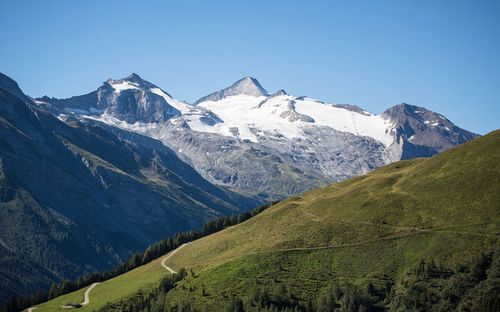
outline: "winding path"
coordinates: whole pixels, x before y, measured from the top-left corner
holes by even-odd
[[[101,283],[97,282],[95,283],[93,283],[85,292],[84,297],[84,301],[80,304],[82,305],[86,305],[90,303],[90,299],[89,296],[90,292],[93,288],[99,284]]]
[[[167,270],[171,273],[174,274],[178,272],[169,267],[165,264],[165,261],[175,254],[176,252],[185,247],[188,243],[185,243],[180,246],[171,252],[162,260],[161,265]],[[92,284],[91,285],[91,286],[87,288],[87,289],[84,294],[84,301],[79,305],[85,306],[83,305],[88,305],[90,302],[90,293],[94,287],[101,283],[97,282]],[[27,309],[27,312],[33,312],[38,307],[31,307]]]
[[[97,282],[92,284],[91,285],[91,286],[87,288],[87,289],[84,294],[84,301],[79,305],[88,305],[90,302],[90,298],[89,296],[92,289],[99,284],[101,283]],[[33,310],[37,309],[37,307],[31,307],[27,309],[27,312],[33,312]]]
[[[184,243],[176,249],[174,250],[170,253],[162,260],[161,265],[167,270],[171,273],[174,274],[178,272],[174,270],[166,265],[165,262],[168,259],[172,256],[178,251],[187,245],[189,243]]]

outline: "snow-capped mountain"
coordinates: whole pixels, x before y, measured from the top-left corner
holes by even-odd
[[[212,124],[218,122],[217,118],[205,110],[175,99],[169,94],[153,84],[143,79],[138,75],[134,73],[127,77],[119,80],[110,79],[105,82],[97,90],[82,96],[77,96],[67,99],[60,100],[50,99],[46,97],[36,100],[36,104],[46,105],[52,103],[57,103],[57,106],[47,105],[59,113],[78,114],[83,116],[90,115],[99,116],[104,115],[108,115],[124,121],[130,124],[137,122],[148,123],[159,123],[164,122],[176,117],[182,117],[186,119],[200,120],[208,124]]]
[[[283,89],[270,95],[255,78],[246,77],[226,88],[201,98],[192,105],[175,99],[169,93],[133,74],[125,79],[107,81],[96,91],[83,96],[60,100],[45,97],[37,100],[39,105],[48,109],[63,119],[74,117],[144,134],[160,140],[175,151],[207,179],[213,182],[266,198],[284,197],[328,182],[340,180],[365,173],[373,169],[397,160],[432,155],[478,136],[454,125],[443,116],[420,107],[404,104],[396,105],[378,116],[353,105],[327,103],[303,96],[288,95]]]

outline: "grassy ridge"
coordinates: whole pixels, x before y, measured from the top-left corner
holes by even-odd
[[[417,279],[409,273],[424,274],[415,269],[423,259],[438,260],[440,280],[434,277],[425,277],[434,283],[432,287],[438,289],[446,278],[460,278],[482,253],[492,254],[499,247],[500,221],[500,130],[486,136],[429,159],[420,159],[395,163],[364,176],[310,191],[282,202],[244,222],[190,243],[168,260],[168,265],[177,270],[184,267],[194,270],[196,274],[188,276],[167,294],[169,304],[177,308],[188,306],[197,310],[222,310],[234,296],[240,297],[247,306],[252,307],[252,302],[262,288],[270,287],[271,297],[287,297],[305,306],[316,305],[316,299],[327,292],[333,282],[348,282],[361,287],[373,287],[377,289],[391,289],[391,299],[409,293],[413,286],[409,282]],[[114,280],[107,281],[110,294],[107,301],[122,299],[137,290],[136,284],[126,277],[132,271]],[[160,276],[158,260],[144,267],[144,274]],[[386,309],[392,303],[378,300],[379,308]],[[105,301],[98,298],[92,308],[102,307]],[[128,291],[117,295],[126,283]]]
[[[419,159],[395,163],[364,176],[310,191],[282,202],[244,223],[194,242],[169,260],[170,266],[192,268],[199,272],[199,278],[185,281],[167,295],[173,304],[194,300],[199,308],[206,305],[215,310],[222,308],[221,304],[236,294],[246,300],[250,296],[247,290],[260,285],[276,283],[283,285],[300,300],[314,298],[331,279],[350,279],[363,284],[370,280],[396,282],[411,267],[422,258],[435,257],[442,259],[443,266],[452,267],[469,262],[483,251],[493,250],[500,231],[500,131],[483,137],[430,159]],[[204,288],[207,296],[200,296],[199,291]],[[198,289],[193,292],[184,289]]]
[[[310,191],[282,202],[244,223],[194,242],[169,260],[172,267],[188,267],[198,270],[208,269],[246,254],[291,248],[302,248],[350,244],[427,230],[442,231],[480,231],[494,235],[498,234],[500,221],[498,204],[500,200],[500,131],[429,159],[420,159],[395,163],[364,176]]]

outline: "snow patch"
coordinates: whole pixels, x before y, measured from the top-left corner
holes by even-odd
[[[379,115],[374,115],[370,113],[368,115],[362,114],[326,103],[320,103],[305,98],[303,101],[297,101],[295,106],[298,113],[309,116],[315,120],[315,124],[332,128],[337,130],[359,135],[371,137],[388,146],[395,140],[388,130],[392,125],[390,121],[384,119]]]
[[[44,101],[36,100],[34,98],[33,102],[38,105],[46,104],[50,104]]]
[[[130,124],[125,121],[119,119],[107,113],[105,113],[99,116],[91,116],[93,115],[81,116],[87,119],[99,121],[109,125],[115,126],[122,129],[131,131],[139,133],[145,133],[150,130],[158,129],[158,123],[149,123],[137,122],[133,124]]]
[[[320,126],[325,126],[339,131],[348,132],[353,134],[371,137],[388,146],[393,142],[394,138],[388,130],[391,126],[391,122],[371,113],[362,114],[326,103],[303,97],[295,97],[288,95],[283,95],[272,97],[257,97],[245,95],[238,95],[229,97],[216,101],[205,101],[197,105],[211,111],[221,118],[224,122],[211,126],[188,122],[191,128],[196,131],[216,133],[258,143],[258,131],[270,133],[290,139],[297,138],[305,139],[304,130],[309,127]],[[290,116],[294,114],[300,118],[284,118],[281,116]],[[230,129],[239,129],[237,134]],[[293,100],[293,108],[289,105]],[[306,117],[301,119],[300,116]]]
[[[134,83],[126,81],[120,81],[118,82],[111,82],[109,83],[117,93],[120,93],[122,91],[132,89],[140,89],[138,85]]]
[[[150,91],[155,94],[161,97],[170,105],[178,110],[183,114],[188,113],[192,110],[191,106],[183,102],[175,100],[166,93],[159,88],[151,88]]]

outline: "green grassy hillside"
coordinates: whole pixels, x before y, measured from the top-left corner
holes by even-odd
[[[193,242],[168,259],[167,264],[174,269],[187,268],[194,271],[167,293],[166,300],[174,310],[207,310],[212,311],[231,310],[263,310],[270,304],[282,308],[323,310],[333,308],[348,310],[369,309],[412,310],[447,310],[458,307],[473,309],[478,305],[477,298],[482,298],[480,304],[494,306],[500,283],[500,255],[498,241],[500,234],[500,131],[495,132],[429,159],[420,159],[395,163],[364,176],[310,191],[282,202],[245,222]],[[108,281],[107,300],[99,299],[83,309],[101,309],[105,301],[115,302],[115,306],[106,306],[106,310],[117,309],[116,299],[124,299],[137,289],[137,283],[129,282],[130,291],[123,293],[123,277]],[[40,306],[40,312],[65,300],[59,298]],[[159,270],[157,261],[140,268],[144,270]],[[160,271],[144,283],[144,288],[165,273]],[[97,294],[101,285],[94,288]]]
[[[348,245],[405,236],[424,237],[431,233],[436,234],[449,233],[458,235],[462,232],[484,233],[494,235],[498,233],[500,223],[500,131],[430,159],[420,159],[395,163],[367,175],[311,191],[282,202],[272,208],[244,223],[192,243],[169,261],[173,267],[188,267],[198,270],[211,268],[231,259],[254,253],[295,248],[307,248]]]
[[[105,303],[126,299],[133,295],[139,291],[147,291],[158,285],[163,278],[171,273],[161,266],[161,259],[158,259],[124,274],[99,284],[90,292],[90,304],[82,307],[78,310],[92,311],[107,304]],[[37,306],[37,311],[62,311],[61,306],[68,303],[80,303],[84,301],[84,295],[86,288],[58,297],[53,300]]]
[[[367,175],[311,191],[283,202],[242,224],[194,242],[169,260],[172,267],[187,267],[199,272],[199,278],[187,281],[188,289],[201,289],[204,284],[206,296],[200,296],[178,287],[169,293],[171,302],[192,301],[199,302],[198,307],[208,305],[214,309],[235,294],[243,296],[244,301],[250,299],[247,290],[267,284],[281,284],[299,300],[304,301],[314,297],[332,280],[349,279],[356,283],[397,281],[414,265],[422,259],[437,259],[447,268],[468,264],[482,252],[493,250],[500,233],[500,130],[430,159],[420,159],[395,163]]]

